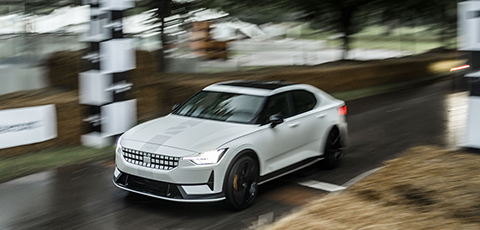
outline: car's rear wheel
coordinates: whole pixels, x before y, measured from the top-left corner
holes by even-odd
[[[321,163],[324,168],[331,169],[335,168],[339,164],[340,160],[343,155],[343,151],[341,141],[341,135],[339,129],[335,127],[329,133],[325,144],[324,153],[324,158]]]
[[[235,210],[241,210],[246,208],[250,206],[254,201],[257,195],[258,189],[258,180],[259,168],[257,163],[252,157],[245,155],[236,160],[229,171],[226,180],[225,187],[226,202],[227,206]]]

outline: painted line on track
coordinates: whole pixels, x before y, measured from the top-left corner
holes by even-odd
[[[300,185],[316,189],[331,192],[335,192],[344,190],[346,187],[328,183],[316,181],[317,180],[310,180],[302,182],[299,183]]]
[[[341,186],[329,183],[317,181],[315,180],[310,180],[302,182],[297,183],[303,186],[315,189],[330,192],[337,192],[342,191],[354,184],[373,173],[384,167],[379,167],[367,171],[351,179],[342,185]]]

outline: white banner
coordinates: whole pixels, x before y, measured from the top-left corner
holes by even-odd
[[[56,109],[54,104],[42,106],[30,107],[14,109],[0,110],[0,149],[24,145],[41,142],[57,137]]]

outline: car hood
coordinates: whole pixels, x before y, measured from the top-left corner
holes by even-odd
[[[243,124],[203,119],[180,116],[173,114],[138,125],[123,134],[122,140],[142,142],[146,144],[151,144],[187,150],[195,152],[201,152],[215,149],[228,142],[234,139],[252,132],[258,128],[258,125],[248,124]]]

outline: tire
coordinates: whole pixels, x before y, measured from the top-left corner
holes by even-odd
[[[258,163],[251,157],[245,155],[236,160],[233,164],[228,172],[224,185],[224,188],[226,199],[225,203],[228,208],[235,210],[241,210],[246,208],[253,204],[258,192],[258,180],[259,170]]]
[[[329,133],[326,140],[324,151],[324,158],[321,162],[322,166],[323,167],[327,169],[333,169],[337,167],[343,155],[343,151],[341,141],[342,140],[341,135],[339,130],[335,126]]]

